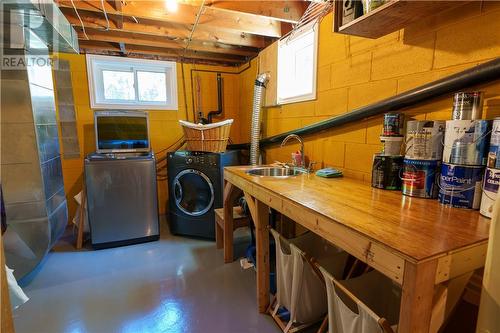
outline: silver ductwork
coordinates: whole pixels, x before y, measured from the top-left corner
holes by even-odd
[[[48,52],[79,53],[78,36],[76,32],[54,1],[50,0],[2,0],[0,3],[0,21],[4,26],[7,25],[13,27],[10,29],[3,30],[8,33],[15,30],[15,34],[30,32],[36,35],[43,45],[48,48]],[[10,38],[2,39],[1,43],[13,38],[10,35]],[[33,45],[26,45],[22,48],[29,49]],[[7,45],[7,47],[12,47],[12,45]]]
[[[257,165],[259,160],[259,145],[261,126],[260,128],[261,120],[261,112],[262,106],[266,85],[269,80],[269,73],[262,73],[257,76],[255,81],[254,90],[253,109],[252,113],[251,128],[250,157],[250,165]]]
[[[17,50],[16,57],[26,59],[26,66],[17,68],[1,68],[1,179],[8,227],[4,236],[4,247],[7,265],[12,268],[17,279],[26,278],[27,283],[30,279],[30,275],[41,262],[45,256],[65,230],[68,218],[67,204],[64,187],[54,95],[51,65],[39,66],[28,60],[48,58],[48,49],[45,47],[45,54],[41,54],[41,49],[36,49],[36,55],[31,54],[29,50]]]

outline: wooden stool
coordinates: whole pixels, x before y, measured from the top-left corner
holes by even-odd
[[[216,240],[216,247],[219,249],[224,248],[224,262],[229,263],[233,261],[233,233],[235,229],[249,225],[249,218],[243,214],[241,207],[233,207],[233,221],[232,226],[225,226],[224,215],[224,208],[215,209],[215,218]]]

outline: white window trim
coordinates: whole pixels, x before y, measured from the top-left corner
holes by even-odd
[[[140,110],[178,110],[178,95],[176,64],[175,62],[167,61],[160,61],[121,57],[116,57],[100,55],[87,54],[86,59],[88,83],[91,109],[117,109]],[[146,71],[154,69],[162,69],[170,72],[170,75],[166,75],[167,95],[167,103],[159,102],[142,102],[122,103],[118,102],[112,103],[98,101],[96,94],[96,79],[97,71],[94,71],[94,61],[111,61],[119,66],[124,64],[128,64],[137,69],[142,71]]]
[[[315,45],[313,59],[313,86],[312,93],[303,95],[286,98],[280,98],[279,95],[280,83],[278,71],[279,71],[279,61],[280,43],[285,42],[289,37],[285,37],[284,39],[278,41],[277,60],[277,74],[278,78],[277,83],[277,104],[281,105],[306,101],[315,100],[317,95],[317,68],[318,46],[319,25],[319,21],[314,21],[300,28],[290,36],[293,38],[300,36],[311,29],[313,29],[314,33],[314,43]]]

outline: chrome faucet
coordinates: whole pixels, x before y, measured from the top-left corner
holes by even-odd
[[[286,136],[282,142],[281,145],[282,148],[290,139],[296,139],[301,145],[300,151],[301,157],[301,164],[299,167],[306,169],[305,164],[304,145],[304,143],[301,137],[295,134],[291,134],[287,136]],[[295,165],[295,160],[294,163]]]

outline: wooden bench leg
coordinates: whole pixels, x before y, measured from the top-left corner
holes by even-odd
[[[215,223],[215,227],[216,235],[215,233],[216,243],[216,248],[219,249],[223,248],[223,238],[224,240],[223,234],[223,230],[217,221]]]
[[[227,263],[233,262],[234,258],[233,259],[234,254],[233,253],[233,242],[234,222],[232,214],[232,206],[231,209],[231,217],[228,219],[224,221],[223,236],[224,258],[224,262]]]
[[[430,328],[433,305],[435,275],[437,267],[437,260],[432,260],[419,264],[414,264],[407,261],[405,264],[404,279],[402,287],[402,293],[400,313],[400,318],[398,332],[405,333],[428,333]]]
[[[233,208],[236,200],[241,193],[241,190],[225,180],[224,195],[224,221],[223,234],[224,260],[225,263],[230,263],[234,261],[233,254],[233,233],[234,231]]]

